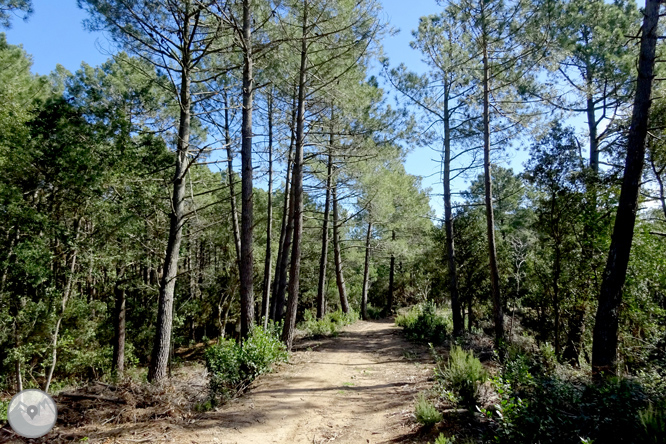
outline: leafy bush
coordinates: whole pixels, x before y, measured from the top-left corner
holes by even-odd
[[[304,321],[299,325],[299,329],[304,330],[309,337],[319,337],[334,336],[338,334],[341,327],[352,324],[359,319],[358,313],[353,310],[345,314],[339,309],[336,311],[325,315],[323,319],[317,320],[312,313],[308,310],[304,312]]]
[[[442,414],[437,410],[433,403],[427,400],[424,394],[420,393],[418,396],[415,406],[415,417],[417,422],[427,427],[431,427],[442,420],[443,418]]]
[[[449,318],[438,311],[436,305],[430,301],[413,307],[407,313],[397,316],[395,322],[397,326],[403,327],[405,333],[408,339],[418,342],[440,344],[445,341],[451,328],[451,322]]]
[[[381,319],[383,317],[382,308],[374,307],[373,305],[369,304],[368,303],[367,308],[368,319],[375,320]]]
[[[579,444],[582,436],[596,444],[634,443],[643,430],[639,420],[639,411],[646,406],[646,397],[641,387],[633,382],[625,380],[612,380],[599,385],[589,382],[575,382],[552,378],[537,379],[530,390],[523,390],[519,397],[509,382],[499,378],[496,382],[501,400],[500,404],[496,406],[498,427],[495,439],[501,443]]]
[[[6,421],[7,419],[7,411],[9,403],[9,401],[0,401],[0,421]]]
[[[478,388],[487,378],[487,373],[478,358],[474,356],[473,352],[464,350],[458,346],[453,346],[450,351],[449,359],[445,365],[442,361],[441,358],[437,357],[437,366],[435,370],[435,376],[447,389],[451,390],[457,395],[461,405],[471,408],[476,404],[478,396]]]
[[[660,404],[662,405],[655,407],[651,402],[647,409],[639,411],[639,419],[643,429],[642,434],[643,438],[642,442],[649,444],[666,444],[666,403]]]
[[[210,377],[210,385],[211,397],[214,401],[219,398],[226,400],[231,398],[246,388],[249,383],[262,374],[270,371],[273,363],[279,361],[285,361],[287,357],[286,348],[276,335],[259,327],[255,327],[248,338],[241,343],[228,339],[223,339],[217,344],[207,349],[205,353],[206,364]]]
[[[440,433],[440,434],[436,439],[434,443],[435,444],[452,444],[456,443],[456,439],[455,436],[449,437],[447,437]]]

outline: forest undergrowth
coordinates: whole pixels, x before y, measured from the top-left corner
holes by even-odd
[[[436,363],[433,374],[434,383],[429,390],[420,394],[415,403],[414,417],[428,435],[439,432],[434,444],[459,443],[541,443],[564,444],[663,443],[666,438],[666,379],[656,371],[625,375],[594,382],[588,370],[557,361],[552,344],[536,342],[530,331],[522,327],[519,320],[514,320],[513,334],[500,349],[494,347],[492,337],[477,329],[456,338],[451,336],[450,310],[438,308],[433,303],[425,303],[412,308],[396,318],[396,324],[403,327],[405,335],[412,341],[429,342],[433,338],[445,337],[438,346],[429,344]]]

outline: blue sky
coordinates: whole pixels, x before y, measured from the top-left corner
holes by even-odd
[[[33,0],[34,13],[26,23],[17,18],[13,21],[12,29],[6,30],[8,42],[12,44],[22,44],[25,49],[33,58],[33,73],[49,74],[59,63],[72,72],[77,70],[83,61],[94,66],[108,59],[111,45],[103,33],[91,33],[84,29],[83,22],[87,15],[76,6],[76,0]],[[425,68],[418,52],[411,49],[409,44],[412,39],[411,31],[417,27],[420,16],[436,13],[442,9],[435,0],[382,0],[385,17],[393,27],[400,30],[397,34],[384,40],[384,50],[393,66],[404,62],[412,71],[423,72]],[[423,177],[424,186],[432,188],[433,195],[431,201],[432,208],[441,215],[442,207],[439,154],[426,147],[413,147],[406,163],[406,168],[409,173]],[[518,153],[510,163],[516,171],[524,160],[524,153]],[[467,185],[459,180],[456,187],[462,188]]]

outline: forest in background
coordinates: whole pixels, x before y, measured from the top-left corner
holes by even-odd
[[[430,71],[420,76],[382,56],[381,39],[390,29],[376,0],[222,1],[166,0],[78,0],[89,15],[86,27],[108,32],[119,51],[99,67],[84,65],[73,74],[60,67],[47,77],[30,73],[30,56],[21,48],[0,40],[0,243],[0,385],[7,391],[36,386],[48,391],[141,369],[150,383],[167,378],[175,349],[218,338],[247,339],[258,325],[271,331],[291,350],[297,323],[321,319],[337,310],[351,318],[389,316],[399,308],[428,301],[451,307],[451,336],[489,334],[501,356],[519,331],[562,365],[589,377],[648,375],[655,386],[666,386],[666,188],[665,110],[657,26],[659,2],[648,0],[644,10],[628,0],[451,0],[415,25],[413,48],[421,53]],[[402,166],[407,152],[423,145],[441,150],[444,215],[439,220],[428,205],[433,194]],[[30,1],[2,0],[0,14],[4,27],[16,12],[30,13]],[[520,149],[530,154],[522,172],[506,169],[505,157]],[[460,193],[454,188],[465,177],[470,186]],[[585,122],[585,129],[567,126],[572,119]],[[368,74],[379,65],[382,79]],[[399,103],[389,103],[395,89]]]

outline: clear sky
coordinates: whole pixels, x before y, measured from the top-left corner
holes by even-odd
[[[77,70],[83,61],[94,66],[103,62],[109,58],[110,43],[103,33],[92,33],[84,29],[83,22],[87,15],[76,6],[76,0],[33,0],[34,13],[25,23],[18,18],[14,19],[12,28],[6,31],[9,44],[22,44],[27,52],[33,56],[33,73],[49,74],[59,63],[72,72]],[[393,67],[404,62],[412,71],[423,72],[425,68],[418,52],[411,49],[409,44],[412,39],[411,31],[416,28],[420,17],[439,12],[441,9],[436,0],[381,0],[386,18],[393,28],[400,30],[397,34],[384,40],[384,49]],[[431,187],[433,194],[431,204],[438,214],[442,214],[442,207],[439,154],[426,147],[414,147],[407,159],[406,168],[409,173],[423,177],[424,186]],[[518,171],[525,156],[520,152],[510,164]],[[463,182],[458,182],[458,188],[466,186]]]

